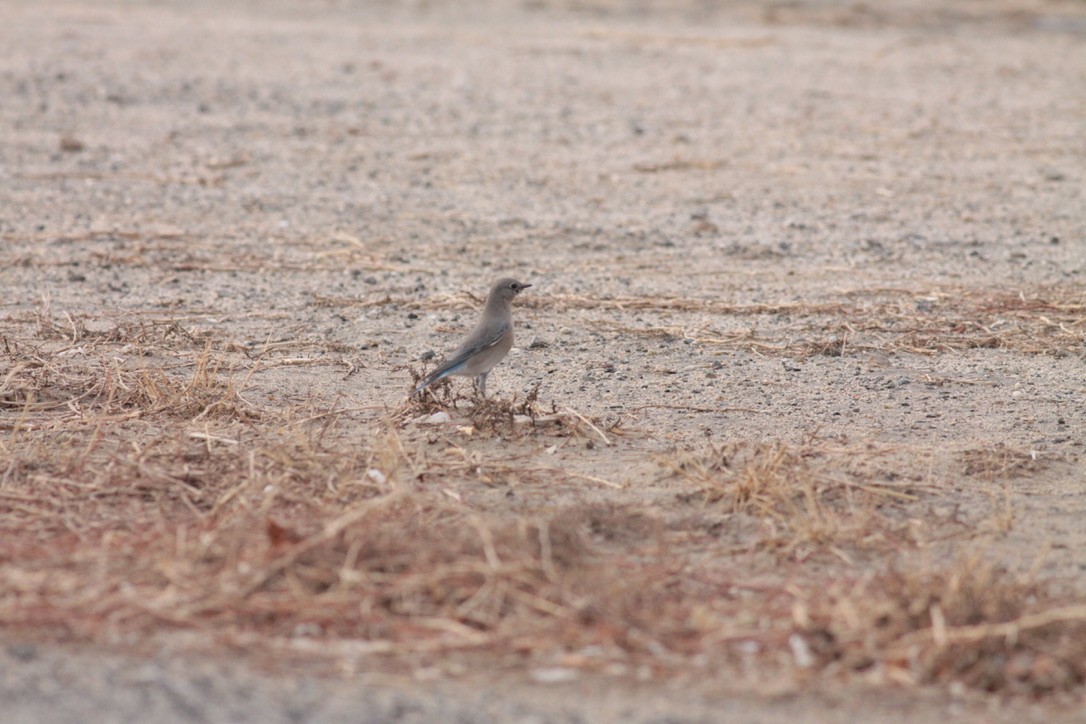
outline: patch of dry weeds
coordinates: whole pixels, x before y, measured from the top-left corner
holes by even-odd
[[[137,324],[115,338],[67,337],[45,325],[29,338],[6,333],[5,369],[0,376],[0,626],[52,638],[131,645],[171,632],[188,632],[209,649],[228,640],[281,662],[294,658],[367,661],[377,653],[397,662],[425,652],[461,652],[617,674],[649,671],[664,677],[707,666],[725,676],[752,669],[767,677],[882,671],[895,682],[959,681],[978,688],[1039,694],[1081,683],[1083,620],[1080,602],[1056,600],[1039,587],[1017,587],[996,570],[966,564],[917,574],[893,566],[924,543],[909,512],[927,493],[919,480],[878,474],[870,461],[886,452],[814,439],[801,445],[739,444],[670,456],[663,460],[684,490],[678,497],[725,527],[753,524],[757,532],[741,550],[710,533],[696,537],[671,512],[626,499],[481,508],[465,503],[456,487],[488,484],[487,479],[528,475],[544,485],[584,478],[619,489],[627,484],[524,463],[521,455],[559,436],[579,436],[595,445],[610,445],[623,429],[528,395],[522,400],[468,400],[443,387],[406,403],[363,436],[344,411],[300,406],[271,412],[248,403],[244,395],[250,370],[203,342]],[[181,362],[170,370],[125,361],[119,351],[139,333],[146,357],[162,359],[163,344],[177,344]],[[460,417],[458,432],[422,432],[410,422],[440,412]],[[481,437],[501,444],[502,459],[486,459],[467,442]],[[1005,474],[986,454],[965,456],[979,474]],[[747,560],[767,551],[774,566],[749,568]],[[856,576],[857,556],[869,557],[866,569],[887,572]],[[815,575],[801,572],[805,561],[815,561],[830,582]],[[781,579],[778,565],[800,566],[794,580]]]
[[[993,564],[971,556],[939,569],[898,569],[852,584],[834,586],[822,596],[815,595],[814,607],[801,634],[824,666],[834,671],[869,671],[882,678],[903,683],[959,683],[988,691],[1035,695],[1078,687],[1086,678],[1086,604],[1055,599],[1040,586],[1020,582]]]
[[[851,458],[871,452],[849,449],[834,444],[813,442],[802,446],[791,446],[780,443],[739,443],[660,460],[692,490],[680,493],[680,499],[757,519],[763,528],[755,547],[775,550],[783,555],[803,558],[820,549],[827,549],[846,561],[852,560],[847,550],[876,549],[893,550],[914,537],[907,523],[892,513],[894,506],[919,500],[917,483],[875,479],[872,475],[852,469]]]
[[[1047,469],[1055,459],[1051,454],[1047,455],[1042,452],[1012,448],[1004,443],[997,443],[991,446],[971,449],[962,453],[965,475],[990,480],[997,478],[1012,478],[1021,477]]]

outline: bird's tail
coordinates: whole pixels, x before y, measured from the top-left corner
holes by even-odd
[[[427,377],[422,379],[414,389],[411,396],[416,396],[424,390],[434,382],[441,378],[435,377]]]
[[[453,370],[440,370],[440,369],[423,378],[414,389],[411,396],[417,395],[434,383],[444,378],[453,372]]]
[[[440,366],[420,381],[413,391],[412,396],[416,395],[432,384],[452,374],[459,372],[465,366],[465,360],[455,359]]]

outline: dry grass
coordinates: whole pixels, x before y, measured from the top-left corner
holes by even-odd
[[[493,397],[481,397],[473,393],[467,394],[447,377],[434,383],[417,395],[409,393],[405,413],[408,418],[440,412],[448,412],[465,408],[470,419],[477,429],[488,432],[502,430],[507,432],[515,429],[518,416],[533,422],[549,414],[557,414],[557,406],[553,402],[548,413],[539,402],[539,384],[520,400],[515,396],[509,400]],[[416,370],[409,369],[412,378],[411,391],[425,375]]]
[[[463,652],[598,671],[676,675],[707,664],[724,676],[753,666],[765,677],[883,671],[891,680],[917,683],[957,680],[981,688],[1034,694],[1076,686],[1083,680],[1081,603],[1050,598],[1043,588],[1012,585],[996,569],[960,565],[918,573],[895,565],[954,522],[915,523],[913,509],[935,494],[921,479],[881,471],[899,465],[899,451],[811,440],[801,445],[739,444],[666,456],[688,518],[635,497],[596,502],[478,505],[461,495],[516,479],[541,491],[559,485],[626,487],[620,470],[613,480],[525,463],[518,453],[571,436],[588,445],[614,445],[623,428],[529,396],[513,401],[468,399],[446,384],[393,410],[360,440],[359,425],[340,409],[298,405],[265,410],[245,398],[252,372],[276,354],[268,348],[254,355],[172,323],[131,318],[110,324],[37,315],[9,322],[3,333],[0,415],[0,626],[46,637],[123,645],[187,631],[212,649],[230,640],[269,660],[367,658],[377,653],[398,662],[423,654]],[[1024,474],[1017,452],[966,452],[972,475]],[[437,411],[457,416],[453,433],[412,423]],[[485,438],[498,452],[488,457],[471,444]],[[826,587],[826,574],[850,583]],[[758,569],[760,554],[777,562]],[[700,516],[714,524],[686,525]],[[779,565],[800,566],[782,576]]]
[[[972,290],[935,291],[927,293],[877,290],[853,294],[838,303],[798,303],[782,305],[727,305],[715,300],[624,300],[614,307],[688,312],[693,314],[749,317],[760,320],[741,331],[720,331],[707,326],[665,325],[636,327],[601,319],[597,325],[634,335],[692,340],[698,343],[771,354],[805,357],[814,355],[841,356],[849,352],[896,351],[930,355],[951,351],[981,348],[1006,349],[1028,354],[1079,355],[1086,344],[1086,298],[1077,290],[1056,288],[1037,292],[1036,297]],[[605,299],[600,306],[612,306]]]
[[[165,628],[210,629],[291,642],[297,636],[361,641],[388,652],[485,645],[533,637],[541,624],[551,632],[568,630],[553,645],[586,637],[582,628],[629,597],[642,598],[643,575],[629,580],[601,569],[578,532],[589,527],[581,510],[538,516],[488,516],[413,486],[422,475],[439,476],[478,467],[468,458],[455,462],[425,460],[418,445],[405,444],[394,423],[362,447],[338,426],[336,411],[279,410],[272,420],[244,399],[246,373],[229,368],[208,349],[188,348],[185,376],[123,363],[114,353],[117,346],[134,343],[121,332],[93,343],[77,331],[78,355],[60,343],[54,326],[42,325],[35,343],[10,343],[1,399],[5,405],[0,525],[5,533],[0,549],[0,620],[6,625],[101,642]],[[473,401],[468,418],[479,430],[508,431],[517,417],[542,418],[534,393],[521,402]],[[574,435],[579,426],[560,416],[552,425]]]
[[[586,322],[609,330],[641,336],[691,340],[701,344],[792,356],[828,355],[837,356],[851,352],[896,350],[928,355],[955,350],[983,348],[1009,349],[1028,354],[1068,355],[1081,354],[1086,342],[1086,295],[1074,288],[1056,287],[1011,295],[1002,290],[948,289],[922,290],[878,289],[855,292],[831,301],[809,301],[770,303],[737,303],[714,298],[665,297],[626,297],[598,298],[568,294],[546,294],[543,290],[518,302],[522,307],[551,311],[611,311],[661,313],[671,319],[683,314],[697,317],[691,324],[664,323],[635,326],[607,319],[590,319]],[[454,295],[429,295],[425,298],[384,296],[370,299],[317,297],[316,302],[325,306],[396,307],[417,310],[465,310],[477,308],[481,300],[470,294]],[[705,323],[705,317],[751,319],[750,327],[739,331],[719,329]]]
[[[978,477],[989,480],[996,478],[1011,478],[1020,477],[1046,469],[1055,459],[1052,455],[1037,451],[1017,449],[1011,448],[1002,442],[991,446],[967,450],[962,453],[965,475]]]
[[[760,522],[761,532],[756,546],[776,550],[783,555],[804,558],[814,550],[825,548],[847,561],[852,560],[848,550],[875,548],[895,548],[913,536],[899,516],[889,515],[894,505],[920,500],[917,482],[884,480],[857,467],[855,460],[876,458],[879,452],[869,449],[852,449],[824,441],[813,441],[800,447],[780,444],[734,444],[721,448],[713,447],[706,453],[660,458],[693,492],[679,496],[709,507],[721,507],[729,513],[752,517]]]
[[[963,521],[907,519],[907,507],[935,493],[924,484],[884,480],[856,461],[878,457],[878,452],[814,440],[798,447],[775,444],[733,445],[667,461],[670,468],[693,491],[682,496],[706,509],[723,508],[731,518],[752,517],[761,522],[751,550],[766,550],[805,562],[822,550],[850,564],[859,556],[874,552],[890,564],[884,573],[847,574],[835,579],[799,579],[784,588],[794,596],[788,614],[778,608],[778,626],[738,632],[723,624],[708,637],[728,641],[745,651],[787,650],[798,674],[816,672],[821,676],[864,676],[876,682],[913,685],[957,682],[976,689],[1034,696],[1078,688],[1086,679],[1086,603],[1057,596],[1041,585],[1022,582],[996,566],[976,557],[920,568],[904,564]],[[968,450],[965,459],[983,467],[972,473],[1025,474],[1004,456],[985,449],[983,456]],[[971,531],[992,521],[976,521],[966,526]],[[771,610],[771,596],[760,604]],[[790,617],[792,626],[780,625],[784,617]],[[1008,455],[1014,463],[1023,456]]]
[[[809,615],[805,611],[802,633],[824,665],[839,671],[872,671],[880,677],[905,683],[958,682],[983,690],[1034,695],[1077,687],[1086,679],[1086,605],[1052,600],[1043,588],[1018,581],[994,565],[977,558],[965,558],[945,568],[897,570],[849,586],[837,585],[817,602]]]
[[[588,439],[590,447],[598,442],[609,447],[612,443],[612,436],[622,434],[620,419],[608,423],[598,419],[592,419],[567,406],[560,409],[555,401],[545,404],[540,402],[538,384],[521,399],[516,396],[508,400],[494,397],[483,398],[473,394],[467,395],[457,389],[449,378],[443,378],[416,395],[410,393],[407,402],[395,414],[403,421],[420,422],[440,412],[451,416],[463,411],[469,424],[460,426],[460,430],[468,435],[501,436],[507,438],[517,438],[540,432],[553,436],[565,437],[574,436]],[[424,375],[412,369],[410,373],[412,377],[411,391]]]

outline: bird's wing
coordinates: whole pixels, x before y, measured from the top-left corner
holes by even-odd
[[[475,355],[499,343],[511,327],[507,321],[495,326],[491,329],[485,328],[476,333],[471,334],[467,342],[453,353],[432,372],[421,381],[415,390],[417,392],[448,375],[454,373],[471,359]]]

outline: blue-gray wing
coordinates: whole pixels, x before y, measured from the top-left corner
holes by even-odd
[[[508,331],[510,326],[507,322],[487,328],[479,329],[472,333],[464,344],[454,352],[437,368],[423,379],[414,390],[416,394],[435,382],[449,375],[454,374],[467,365],[472,358],[499,343]]]

